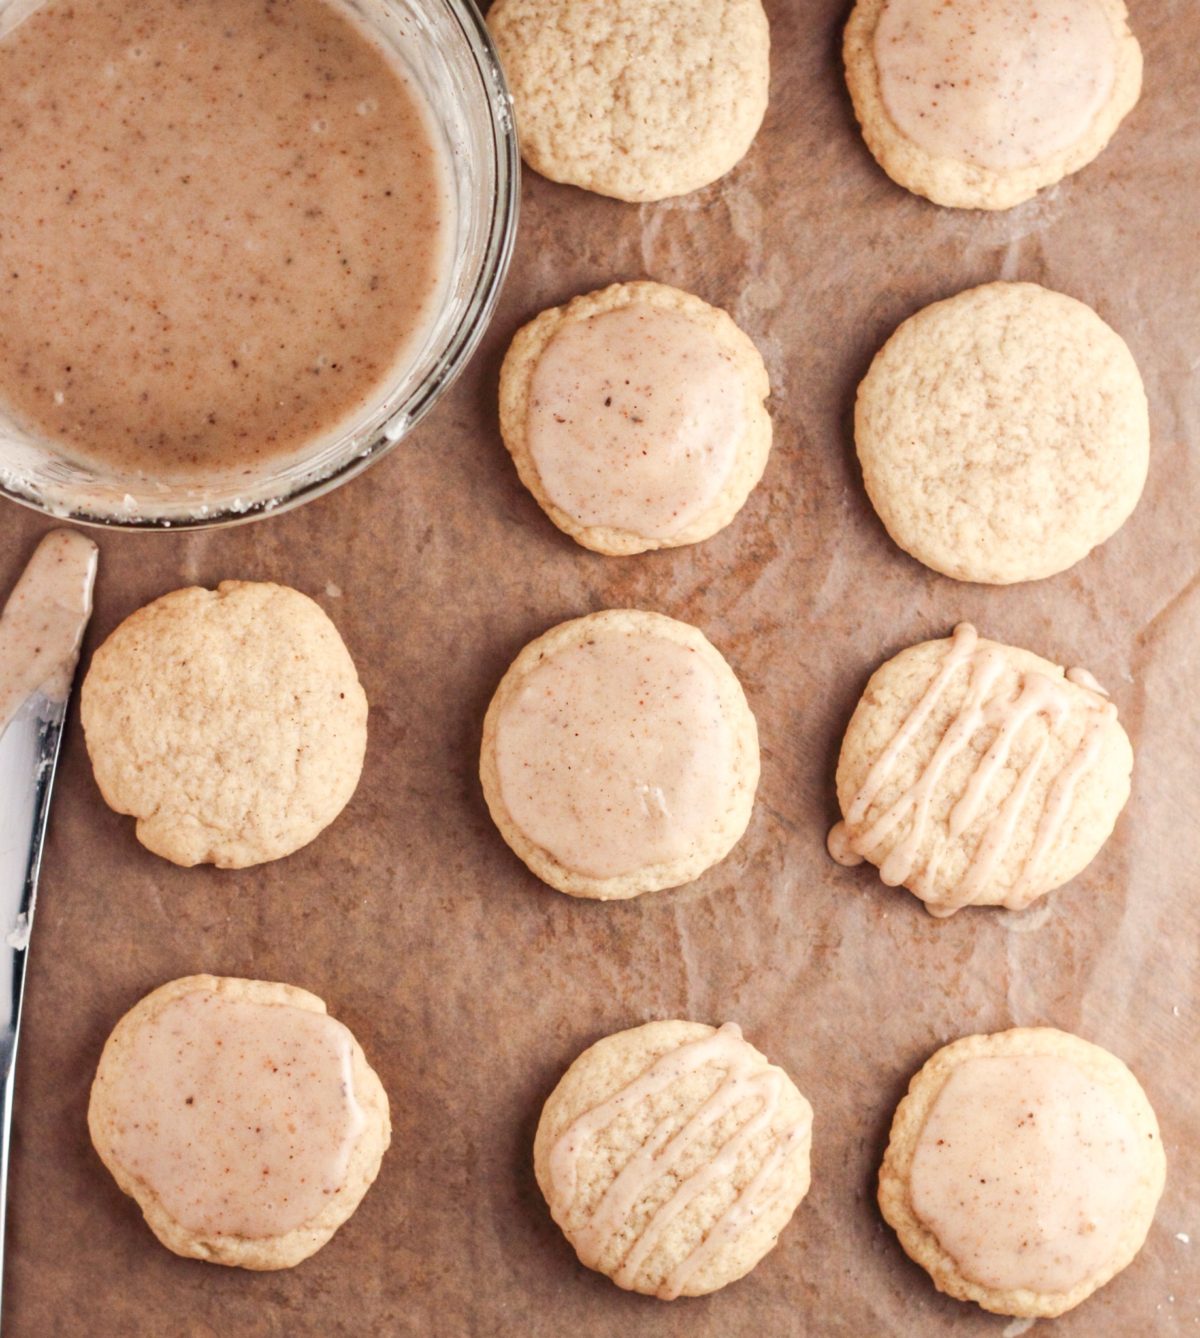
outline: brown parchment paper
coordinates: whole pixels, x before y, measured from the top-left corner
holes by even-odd
[[[752,153],[726,181],[677,202],[631,207],[527,176],[519,247],[499,312],[479,354],[445,400],[403,447],[353,484],[296,512],[220,533],[102,537],[96,612],[85,653],[141,603],[182,584],[234,577],[285,581],[318,598],[347,638],[372,704],[363,783],[339,822],[300,854],[244,873],[178,869],[144,851],[96,792],[76,721],[66,742],[41,885],[18,1073],[4,1315],[5,1335],[247,1335],[682,1336],[1015,1334],[1008,1322],[939,1296],[876,1213],[873,1184],[893,1109],[915,1068],[951,1037],[1021,1024],[1056,1024],[1112,1049],[1140,1076],[1159,1114],[1170,1163],[1167,1189],[1146,1247],[1132,1267],[1053,1329],[1056,1336],[1195,1334],[1200,1324],[1200,1158],[1196,1149],[1200,920],[1200,533],[1200,278],[1199,9],[1189,0],[1132,0],[1132,22],[1147,54],[1144,97],[1099,162],[1003,216],[940,210],[892,185],[863,148],[844,89],[838,52],[845,0],[769,0],[774,44],[772,106]],[[853,393],[875,350],[898,322],[929,301],[996,277],[1037,280],[1089,302],[1127,339],[1147,380],[1154,450],[1143,502],[1119,535],[1071,572],[1003,590],[959,584],[928,571],[893,547],[863,495],[850,437]],[[316,991],[360,1039],[390,1093],[396,1135],[375,1188],[331,1244],[295,1271],[258,1275],[177,1259],[158,1245],[91,1151],[84,1122],[89,1085],[104,1038],[119,1015],[155,985],[196,970],[282,980]],[[966,617],[991,636],[1094,671],[1113,693],[1137,749],[1134,793],[1110,843],[1083,876],[1026,916],[972,910],[938,923],[910,895],[826,859],[839,735],[868,675],[883,658]],[[751,828],[730,858],[690,887],[612,906],[574,901],[537,883],[492,829],[475,776],[482,715],[499,676],[525,641],[562,619],[611,605],[658,609],[703,627],[739,673],[760,724],[764,772]],[[711,1298],[667,1304],[627,1294],[579,1266],[542,1205],[529,1160],[540,1104],[576,1053],[606,1032],[664,1017],[731,1020],[797,1079],[816,1110],[813,1188],[775,1250],[750,1277]],[[590,555],[557,532],[521,487],[496,432],[497,367],[513,330],[543,307],[607,282],[644,276],[680,285],[728,308],[764,351],[772,377],[776,445],[763,482],[733,526],[699,547],[623,560]],[[6,589],[49,521],[5,502],[0,509],[0,576]]]

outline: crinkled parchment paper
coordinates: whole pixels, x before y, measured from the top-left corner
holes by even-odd
[[[1200,395],[1200,118],[1196,68],[1200,13],[1188,0],[1133,0],[1133,23],[1146,51],[1146,94],[1103,157],[1076,177],[999,217],[940,210],[892,185],[871,160],[855,128],[837,57],[845,0],[772,0],[774,98],[751,155],[729,178],[689,199],[632,207],[526,176],[520,245],[499,313],[478,357],[408,443],[356,482],[294,513],[216,534],[104,537],[90,649],[134,608],[177,585],[236,577],[285,581],[317,597],[346,636],[373,705],[366,772],[353,804],[322,838],[288,860],[242,872],[178,869],[146,853],[97,795],[76,721],[67,740],[42,880],[19,1069],[4,1320],[13,1338],[200,1335],[679,1336],[1003,1334],[1008,1322],[939,1296],[878,1217],[873,1184],[893,1108],[915,1068],[951,1037],[1021,1024],[1056,1024],[1110,1048],[1141,1078],[1160,1116],[1169,1159],[1168,1186],[1145,1251],[1123,1275],[1052,1329],[1057,1337],[1195,1334],[1200,1326],[1200,1157],[1196,1147],[1200,921]],[[1128,340],[1147,380],[1154,452],[1143,502],[1118,536],[1070,572],[1033,585],[998,590],[955,583],[926,570],[892,546],[861,491],[849,426],[855,387],[879,344],[901,320],[929,301],[995,277],[1036,280],[1087,301]],[[90,1150],[85,1123],[88,1088],[104,1038],[117,1017],[153,986],[196,970],[286,980],[319,993],[359,1037],[391,1095],[396,1136],[376,1187],[328,1247],[294,1271],[260,1276],[177,1259],[158,1245]],[[1112,692],[1138,751],[1133,796],[1111,841],[1086,873],[1028,916],[972,910],[938,923],[907,893],[831,863],[824,852],[840,733],[868,675],[883,658],[967,618],[988,635],[1094,671]],[[475,774],[482,716],[496,681],[523,643],[559,620],[612,605],[657,609],[700,625],[738,671],[760,723],[764,769],[754,820],[731,858],[690,887],[612,906],[575,901],[541,886],[510,853],[489,822]],[[538,1109],[564,1067],[593,1039],[650,1018],[732,1019],[798,1082],[816,1109],[813,1189],[775,1250],[750,1277],[712,1298],[666,1304],[627,1294],[579,1266],[542,1205],[529,1162]],[[512,331],[544,306],[614,280],[644,276],[680,285],[728,308],[764,350],[773,381],[776,446],[763,483],[733,526],[700,547],[625,559],[592,556],[558,533],[520,486],[496,432],[497,367]],[[10,583],[48,521],[5,503],[0,578]]]

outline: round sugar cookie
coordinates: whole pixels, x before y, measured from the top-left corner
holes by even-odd
[[[1088,307],[1072,298],[1029,283],[996,282],[972,289],[927,307],[903,323],[877,354],[857,393],[855,442],[868,495],[895,543],[937,572],[965,581],[1006,584],[1048,577],[1072,566],[1118,530],[1139,502],[1150,458],[1148,405],[1138,369],[1124,341]]]
[[[626,201],[654,201],[695,191],[729,172],[746,153],[763,120],[768,101],[769,27],[760,0],[496,0],[486,16],[513,98],[522,153],[528,165],[546,177]]]
[[[137,818],[137,839],[150,850],[178,864],[241,868],[285,856],[307,844],[338,816],[357,786],[365,754],[367,703],[348,652],[334,625],[316,603],[293,589],[269,583],[225,581],[214,591],[196,587],[175,590],[137,611],[120,624],[95,653],[81,690],[81,715],[96,781],[107,804]]]
[[[980,638],[970,624],[961,624],[950,638],[921,643],[900,652],[874,672],[847,727],[837,767],[837,795],[843,818],[830,835],[830,851],[841,863],[873,862],[885,884],[906,886],[936,916],[947,916],[967,905],[1000,905],[1019,910],[1077,875],[1101,849],[1129,795],[1133,753],[1113,703],[1086,670],[1065,670],[1030,652]]]
[[[375,1178],[390,1140],[389,1106],[384,1090],[350,1030],[327,1015],[324,1002],[306,991],[281,983],[198,975],[172,981],[144,997],[117,1024],[105,1045],[91,1091],[88,1120],[93,1145],[123,1191],[136,1200],[154,1234],[174,1254],[256,1270],[288,1269],[318,1251],[353,1213]]]
[[[848,85],[866,143],[883,169],[900,185],[943,206],[1006,210],[1095,160],[1139,98],[1142,75],[1142,51],[1128,27],[1124,0],[875,0],[858,0],[844,31],[844,58]]]
[[[1132,1262],[1145,1241],[1165,1180],[1165,1157],[1154,1113],[1137,1079],[1121,1061],[1100,1047],[1051,1027],[969,1036],[940,1049],[917,1074],[897,1109],[879,1178],[879,1205],[907,1254],[927,1270],[939,1290],[1004,1316],[1055,1317],[1076,1306]]]
[[[691,881],[728,854],[748,825],[759,774],[758,730],[739,682],[725,660],[697,628],[653,612],[611,609],[562,623],[526,646],[507,671],[493,696],[484,724],[480,771],[484,797],[504,840],[538,877],[563,893],[604,900],[621,899]]]
[[[689,1021],[658,1021],[611,1035],[584,1051],[568,1069],[543,1108],[534,1145],[535,1174],[552,1216],[586,1266],[606,1274],[621,1287],[667,1300],[710,1293],[747,1274],[773,1247],[809,1188],[812,1110],[789,1077],[747,1042],[734,1023],[717,1028]]]
[[[695,543],[729,525],[762,475],[771,443],[771,421],[764,402],[770,391],[766,369],[756,347],[725,312],[670,286],[644,281],[609,286],[542,313],[517,333],[505,358],[500,377],[500,426],[521,479],[554,523],[588,549],[615,555]]]

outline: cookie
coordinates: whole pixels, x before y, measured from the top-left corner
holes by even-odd
[[[1139,372],[1125,342],[1086,305],[1028,282],[986,284],[927,307],[903,323],[877,354],[857,393],[855,442],[868,495],[894,541],[923,564],[959,580],[1004,585],[1047,577],[1071,567],[1118,530],[1139,502],[1150,458],[1148,405]]]
[[[1133,753],[1113,703],[1085,669],[1064,670],[1030,652],[982,639],[970,624],[960,624],[951,638],[925,642],[903,651],[874,672],[846,730],[837,767],[837,795],[843,818],[830,835],[830,852],[842,863],[872,862],[887,885],[904,885],[936,916],[948,916],[966,905],[1000,905],[1019,910],[1077,875],[1100,851],[1129,795]]]
[[[939,1050],[913,1079],[896,1112],[879,1178],[879,1205],[908,1255],[928,1271],[938,1290],[1002,1315],[1054,1318],[1077,1305],[1131,1263],[1145,1241],[1165,1181],[1165,1157],[1154,1112],[1136,1078],[1122,1062],[1101,1047],[1050,1027],[965,1037]]]
[[[292,1267],[320,1249],[353,1213],[375,1178],[390,1140],[389,1106],[385,1092],[350,1030],[327,1015],[324,1002],[307,991],[279,983],[199,975],[171,981],[143,998],[118,1023],[104,1047],[91,1092],[88,1120],[93,1145],[123,1191],[135,1199],[156,1237],[175,1254],[259,1271]]]
[[[308,843],[339,815],[356,788],[365,754],[367,706],[352,660],[335,627],[316,603],[293,589],[269,583],[225,581],[215,591],[194,587],[167,594],[129,616],[96,651],[81,690],[81,716],[97,784],[110,808],[137,818],[136,835],[146,848],[180,865],[211,863],[224,868],[244,867],[285,856]]]
[[[528,165],[546,177],[626,201],[654,201],[695,191],[728,173],[748,151],[766,112],[769,80],[769,28],[760,0],[496,0],[486,16],[513,98],[522,153]]]
[[[645,281],[613,285],[542,313],[518,332],[503,363],[500,381],[501,432],[523,482],[556,525],[587,548],[615,556],[700,542],[729,524],[761,477],[771,444],[771,421],[763,404],[769,392],[767,372],[758,350],[726,313],[681,290]]]
[[[506,842],[539,878],[564,893],[603,900],[621,899],[691,881],[728,854],[748,825],[759,774],[757,727],[739,682],[721,655],[696,628],[652,612],[609,609],[561,624],[526,646],[500,682],[485,717],[480,773],[488,808]]]
[[[607,1275],[621,1287],[664,1299],[708,1294],[747,1274],[772,1248],[809,1188],[812,1110],[788,1076],[745,1040],[735,1023],[716,1028],[689,1021],[659,1021],[611,1035],[589,1048],[572,1064],[545,1104],[534,1143],[535,1174],[551,1213],[584,1264]]]
[[[883,169],[900,185],[943,206],[996,210],[1010,208],[1088,164],[1099,155],[1139,97],[1142,77],[1142,51],[1128,27],[1124,0],[956,0],[858,0],[844,32],[844,56],[847,81],[866,143]]]

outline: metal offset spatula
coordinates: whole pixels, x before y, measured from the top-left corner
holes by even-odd
[[[95,543],[77,531],[61,529],[45,535],[0,614],[0,939],[0,1075],[3,1085],[0,1137],[0,1268],[2,1272],[14,1072],[28,947],[49,804],[66,712],[82,639],[90,614],[98,553]]]

